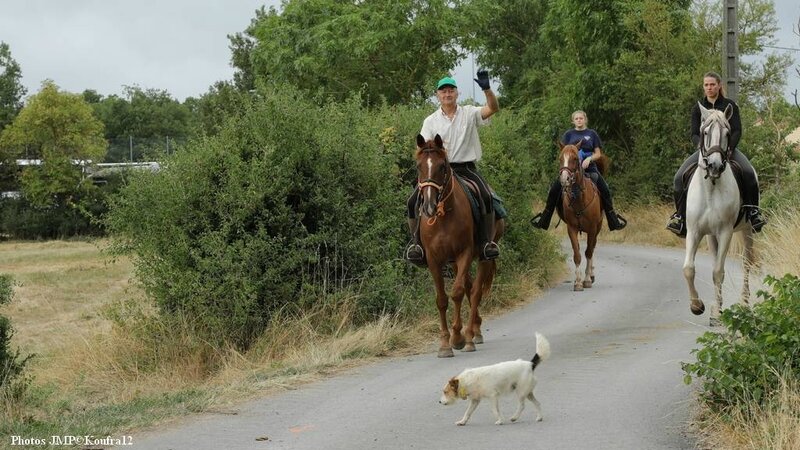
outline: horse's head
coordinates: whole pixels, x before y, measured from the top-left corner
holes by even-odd
[[[417,144],[416,159],[418,178],[418,186],[423,199],[422,211],[428,218],[436,215],[438,205],[448,184],[452,178],[452,173],[443,144],[441,137],[437,134],[433,140],[426,141],[422,135],[417,135]]]
[[[703,105],[698,103],[701,111],[700,142],[699,146],[700,154],[699,168],[706,170],[706,178],[710,177],[714,180],[718,179],[726,168],[729,155],[728,150],[728,141],[730,133],[730,125],[728,120],[733,112],[731,105],[727,106],[724,112],[706,109]]]
[[[577,177],[581,175],[581,170],[578,152],[578,146],[580,142],[576,145],[564,145],[559,142],[559,145],[561,149],[558,159],[559,163],[559,179],[562,187],[566,188],[575,183]]]

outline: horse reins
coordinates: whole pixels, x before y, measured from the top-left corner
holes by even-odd
[[[699,150],[705,166],[704,169],[706,173],[704,179],[709,179],[710,173],[708,166],[708,158],[715,153],[720,153],[722,160],[722,168],[719,173],[724,171],[731,156],[731,150],[724,151],[720,145],[714,145],[707,149],[706,150],[705,143],[706,130],[714,124],[712,122],[701,129],[701,137],[699,146]],[[715,178],[712,178],[712,184],[715,184]],[[726,129],[730,129],[727,126]]]
[[[589,202],[585,204],[581,210],[578,210],[573,206],[575,199],[570,192],[570,199],[569,206],[574,211],[579,224],[579,232],[583,232],[581,224],[581,217],[583,213],[593,202],[598,193],[595,189],[595,194]],[[571,188],[576,182],[576,173],[579,169],[582,173],[583,170],[579,162],[579,167],[577,170],[573,170],[568,167],[564,166],[560,168],[559,175],[564,171],[567,171],[569,175],[569,186],[562,189],[562,195],[567,192],[567,189]],[[582,185],[578,185],[578,189],[582,194],[584,190]],[[581,177],[585,179],[585,175]]]
[[[428,187],[434,187],[437,191],[437,196],[441,196],[444,190],[449,186],[450,188],[447,195],[437,201],[437,214],[427,220],[428,225],[434,225],[438,217],[443,217],[445,214],[445,209],[444,205],[446,201],[453,193],[453,170],[449,163],[447,164],[448,172],[445,180],[441,185],[431,178],[426,179],[417,184],[421,194],[423,188]]]

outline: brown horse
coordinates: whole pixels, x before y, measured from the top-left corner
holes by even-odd
[[[422,200],[420,223],[420,238],[426,255],[427,265],[435,283],[436,299],[440,320],[440,345],[438,357],[453,357],[453,348],[470,352],[475,350],[475,345],[483,342],[480,327],[482,320],[478,310],[482,296],[489,292],[496,270],[495,260],[479,261],[475,281],[470,280],[470,266],[479,253],[476,230],[472,215],[470,202],[462,185],[456,178],[450,165],[440,135],[428,141],[418,134],[416,157],[419,190]],[[447,263],[452,263],[454,278],[451,296],[455,307],[453,316],[452,335],[449,330],[447,320],[448,297],[445,290],[443,268]],[[464,337],[462,333],[461,304],[466,292],[469,296],[470,314]],[[504,220],[495,221],[495,242],[499,241],[504,231]]]
[[[593,254],[602,225],[602,214],[601,201],[597,187],[590,177],[585,176],[579,160],[577,145],[564,145],[559,143],[561,150],[559,156],[559,179],[562,186],[562,207],[558,209],[559,217],[568,225],[568,233],[573,251],[573,259],[575,266],[575,280],[573,285],[574,291],[581,291],[585,288],[590,288],[595,280],[593,262]],[[585,277],[581,277],[580,267],[581,263],[580,244],[577,235],[583,231],[587,236]],[[604,172],[607,162],[604,155],[596,162],[602,174]]]

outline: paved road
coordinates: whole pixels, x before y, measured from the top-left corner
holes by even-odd
[[[691,388],[683,384],[680,362],[690,360],[696,337],[708,329],[708,313],[697,318],[689,312],[685,283],[681,274],[683,251],[625,246],[601,246],[596,253],[596,285],[585,292],[572,292],[571,283],[558,285],[535,302],[483,324],[486,342],[473,353],[456,352],[455,358],[437,359],[433,341],[430,352],[416,356],[391,359],[354,370],[331,379],[241,405],[236,415],[209,414],[190,418],[168,428],[134,435],[135,449],[497,449],[692,449],[695,441],[688,432]],[[536,395],[542,404],[544,421],[536,423],[530,403],[518,423],[496,426],[487,401],[481,404],[466,427],[454,426],[466,408],[464,401],[448,407],[438,405],[439,391],[447,379],[464,368],[533,356],[535,330],[548,336],[553,356],[538,367]],[[742,282],[738,264],[729,259],[725,287],[726,305],[736,298]],[[710,258],[698,256],[698,287],[704,300],[712,295]],[[501,410],[507,419],[514,411],[513,399],[501,401]]]

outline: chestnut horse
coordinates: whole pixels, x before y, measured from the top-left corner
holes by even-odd
[[[479,253],[470,201],[461,183],[457,180],[448,160],[441,137],[437,134],[433,140],[427,141],[418,134],[416,157],[419,190],[422,200],[420,222],[420,238],[426,255],[427,265],[432,276],[436,291],[436,302],[440,319],[440,343],[438,357],[453,357],[453,348],[469,352],[475,351],[475,345],[483,342],[480,327],[482,320],[478,310],[482,297],[489,292],[496,270],[495,260],[479,261],[475,281],[470,280],[470,266]],[[455,308],[453,314],[452,335],[449,330],[447,320],[448,297],[445,290],[443,268],[451,262],[455,276],[451,295]],[[466,292],[469,296],[470,314],[464,337],[462,333],[461,304]],[[504,231],[504,221],[500,219],[495,222],[495,242],[499,241]]]
[[[581,291],[585,288],[591,288],[595,279],[593,263],[593,254],[602,225],[602,214],[601,201],[597,187],[590,177],[585,175],[579,159],[577,145],[564,145],[558,142],[561,149],[558,160],[560,165],[559,172],[559,178],[562,188],[562,207],[558,209],[559,217],[568,225],[568,233],[573,251],[573,259],[575,266],[575,280],[573,285],[574,291]],[[585,277],[582,278],[580,268],[581,263],[580,246],[578,235],[581,231],[587,234]],[[596,163],[602,174],[605,170],[606,162],[604,154]]]

